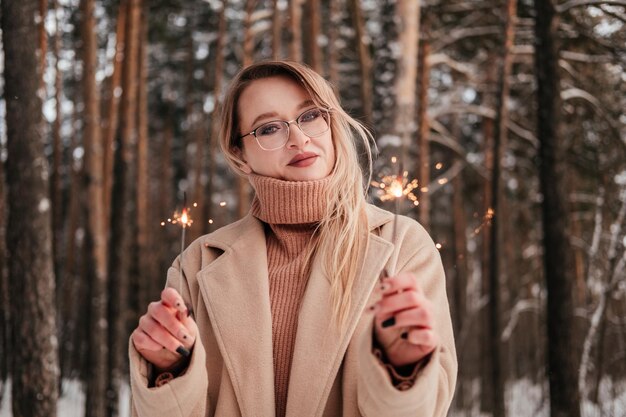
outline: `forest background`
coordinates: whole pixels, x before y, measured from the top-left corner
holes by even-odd
[[[127,416],[127,347],[129,332],[164,284],[166,270],[181,248],[181,228],[167,221],[182,208],[185,192],[194,222],[186,231],[186,242],[240,218],[249,209],[250,189],[230,172],[216,146],[217,111],[226,86],[238,69],[260,59],[288,58],[307,63],[334,84],[346,109],[372,130],[379,149],[374,178],[395,172],[392,155],[402,162],[409,179],[417,178],[418,205],[402,200],[398,212],[418,219],[435,239],[444,263],[460,368],[452,416],[626,416],[626,114],[626,1],[622,0],[426,0],[264,0],[1,0],[2,52],[0,114],[0,399],[7,416],[53,416],[76,384],[81,395],[59,415]],[[371,201],[394,211],[394,203],[382,203],[372,186]]]

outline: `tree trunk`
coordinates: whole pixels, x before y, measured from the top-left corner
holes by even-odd
[[[4,95],[6,103],[7,150],[6,173],[8,192],[8,217],[7,237],[10,302],[8,306],[12,330],[11,368],[12,382],[12,413],[17,416],[56,416],[59,371],[56,335],[55,283],[53,267],[51,235],[51,219],[48,177],[48,163],[44,154],[42,104],[37,93],[40,81],[37,53],[38,46],[36,19],[39,1],[35,0],[5,1],[1,3],[1,24],[4,53]]]
[[[120,92],[121,86],[122,65],[124,61],[124,55],[126,31],[126,23],[128,11],[128,5],[126,0],[120,2],[117,18],[116,29],[116,40],[115,51],[113,59],[113,72],[111,79],[106,118],[103,130],[104,141],[103,170],[104,215],[107,224],[111,224],[111,208],[113,177],[114,153],[114,141],[118,130],[119,120]]]
[[[157,260],[154,254],[152,242],[151,224],[153,217],[153,213],[150,208],[149,176],[149,143],[148,120],[148,93],[147,89],[148,77],[148,58],[147,54],[148,42],[148,4],[144,3],[141,8],[138,66],[137,97],[138,101],[137,116],[138,133],[137,154],[137,193],[136,197],[137,217],[137,240],[138,252],[137,261],[139,266],[138,271],[138,308],[143,309],[150,303],[149,291],[149,281],[155,279],[157,271],[153,268]]]
[[[246,10],[244,42],[243,48],[244,52],[242,66],[246,67],[250,65],[254,62],[254,55],[253,41],[251,27],[251,18],[256,2],[253,0],[246,0]],[[241,218],[245,216],[249,209],[250,203],[250,186],[248,181],[246,178],[238,177],[238,217]],[[292,9],[295,7],[300,10],[299,0],[294,0],[291,4]],[[300,53],[300,57],[296,60],[301,61],[301,49],[299,49]],[[298,11],[298,24],[300,21],[300,15]],[[301,45],[301,40],[299,40],[299,45]],[[293,45],[290,46],[293,50]]]
[[[419,62],[418,60],[420,86],[419,89],[418,120],[419,126],[418,141],[419,155],[418,180],[420,184],[419,213],[419,219],[422,226],[428,230],[430,229],[430,196],[428,188],[430,181],[430,144],[429,140],[430,124],[428,118],[428,90],[430,82],[430,66],[428,62],[430,53],[430,40],[426,37],[422,37],[420,44]],[[429,25],[428,20],[424,19],[422,33],[428,33]]]
[[[136,173],[137,122],[137,99],[138,51],[141,5],[140,0],[129,0],[126,28],[122,82],[121,127],[115,164],[115,182],[113,190],[111,254],[110,259],[111,276],[109,292],[116,295],[109,298],[109,342],[110,346],[107,395],[112,399],[117,398],[120,385],[126,372],[125,367],[126,347],[129,334],[128,319],[130,276],[131,269],[135,218],[134,214]],[[113,400],[107,403],[107,412],[109,416],[117,415],[117,402]]]
[[[10,306],[9,287],[7,272],[7,264],[8,258],[6,245],[7,205],[4,166],[4,163],[0,163],[0,305],[5,306]],[[9,308],[2,308],[0,311],[0,403],[1,405],[4,392],[4,382],[9,378],[10,358],[10,326],[11,324]],[[0,151],[4,151],[4,146],[0,146]]]
[[[289,0],[289,16],[290,20],[289,25],[289,59],[295,61],[302,62],[302,30],[301,32],[302,9],[301,0]]]
[[[40,53],[39,55],[40,61],[40,87],[45,93],[46,89],[44,78],[46,67],[46,62],[48,46],[48,38],[46,29],[45,25],[46,17],[48,13],[48,0],[40,0],[39,5],[39,12],[40,20],[38,25]]]
[[[314,70],[320,74],[323,74],[322,52],[318,42],[321,30],[320,6],[319,0],[308,0],[310,33],[309,34],[309,49],[310,65]]]
[[[339,52],[337,44],[339,37],[339,30],[341,23],[341,15],[339,5],[339,1],[331,1],[329,7],[329,16],[328,35],[329,39],[328,44],[328,75],[331,83],[339,92]]]
[[[274,60],[279,60],[282,56],[282,49],[281,51],[282,43],[282,11],[278,7],[279,0],[273,0],[272,30],[272,56]],[[221,16],[223,13],[223,11],[226,7],[226,0],[222,7]]]
[[[61,104],[61,94],[63,86],[61,71],[59,65],[59,58],[61,43],[61,31],[56,31],[54,38],[55,78],[55,85],[56,117],[52,126],[53,150],[50,184],[50,191],[52,203],[52,232],[53,256],[57,280],[61,279],[61,257],[59,247],[61,242],[61,238],[63,223],[63,199],[61,183],[61,169],[63,149],[61,142],[61,121],[62,117]],[[54,12],[57,28],[59,24],[56,11],[58,7],[57,0],[53,0],[52,4],[52,8]],[[60,283],[57,281],[57,289]]]
[[[506,379],[503,374],[503,365],[501,350],[500,300],[501,296],[500,287],[500,242],[499,238],[501,187],[500,177],[503,148],[506,142],[508,113],[507,108],[510,88],[508,80],[511,69],[516,10],[516,0],[507,0],[505,13],[504,40],[502,47],[496,94],[496,116],[494,121],[493,150],[493,163],[491,179],[491,209],[494,214],[491,219],[490,237],[489,266],[488,276],[489,282],[489,337],[492,362],[491,371],[492,396],[491,398],[493,417],[505,417],[504,391]]]
[[[560,129],[561,107],[558,67],[559,51],[557,44],[558,17],[552,0],[547,0],[535,3],[535,63],[537,78],[537,135],[539,139],[539,177],[542,196],[544,266],[547,291],[547,371],[550,387],[550,408],[552,417],[580,417],[580,398],[576,383],[576,360],[572,347],[577,343],[574,339],[574,311],[569,242],[567,235],[567,211],[563,183],[564,160],[561,145]]]
[[[87,370],[86,416],[104,417],[105,413],[107,360],[108,345],[106,319],[107,295],[107,225],[104,218],[103,205],[102,181],[103,165],[102,167],[103,152],[101,131],[100,100],[96,79],[97,63],[97,42],[95,28],[95,2],[91,0],[83,0],[81,3],[83,51],[83,91],[85,108],[83,138],[85,150],[85,176],[88,198],[85,206],[87,221],[87,248],[89,254],[90,300],[90,323],[89,358]]]
[[[218,35],[215,48],[213,94],[216,104],[211,115],[210,130],[208,148],[208,175],[205,190],[206,203],[204,207],[204,215],[203,217],[206,221],[202,227],[204,233],[208,233],[214,220],[212,198],[214,192],[213,187],[216,170],[216,161],[215,156],[218,152],[219,116],[218,105],[220,101],[224,77],[224,45],[226,37],[226,15],[225,13],[226,5],[225,1],[219,17]]]
[[[372,116],[373,112],[372,81],[372,61],[368,47],[364,42],[366,36],[364,22],[360,2],[357,0],[350,0],[350,3],[356,35],[355,34],[360,65],[361,95],[363,119],[367,126],[373,126]],[[408,0],[409,8],[416,2]],[[406,24],[409,31],[411,22],[407,21]],[[408,67],[407,71],[411,72],[414,70]],[[412,61],[413,68],[415,61]],[[409,45],[403,45],[408,47]]]

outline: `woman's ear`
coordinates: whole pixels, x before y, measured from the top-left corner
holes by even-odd
[[[248,174],[248,175],[252,173],[252,169],[250,167],[247,163],[245,159],[243,150],[239,147],[235,147],[234,146],[233,151],[238,158],[242,161],[239,167],[244,173]]]

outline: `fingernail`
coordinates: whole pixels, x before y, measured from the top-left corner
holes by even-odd
[[[408,332],[404,332],[401,334],[401,338],[405,340],[409,339],[408,338],[409,333]]]
[[[394,325],[396,321],[395,318],[396,317],[391,317],[386,320],[382,322],[382,327],[385,328],[389,327]]]
[[[191,353],[188,349],[181,345],[176,350],[176,352],[185,357],[189,357]]]

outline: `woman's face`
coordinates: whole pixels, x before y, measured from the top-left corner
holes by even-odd
[[[319,136],[309,137],[294,122],[289,125],[289,136],[284,146],[274,150],[263,150],[253,135],[247,135],[242,140],[241,158],[246,162],[241,168],[246,172],[291,181],[301,181],[322,179],[330,174],[335,164],[335,154],[330,128]],[[254,81],[245,88],[240,96],[238,104],[240,135],[248,133],[266,123],[274,121],[292,121],[308,110],[316,108],[306,90],[296,82],[286,76],[274,76]]]

